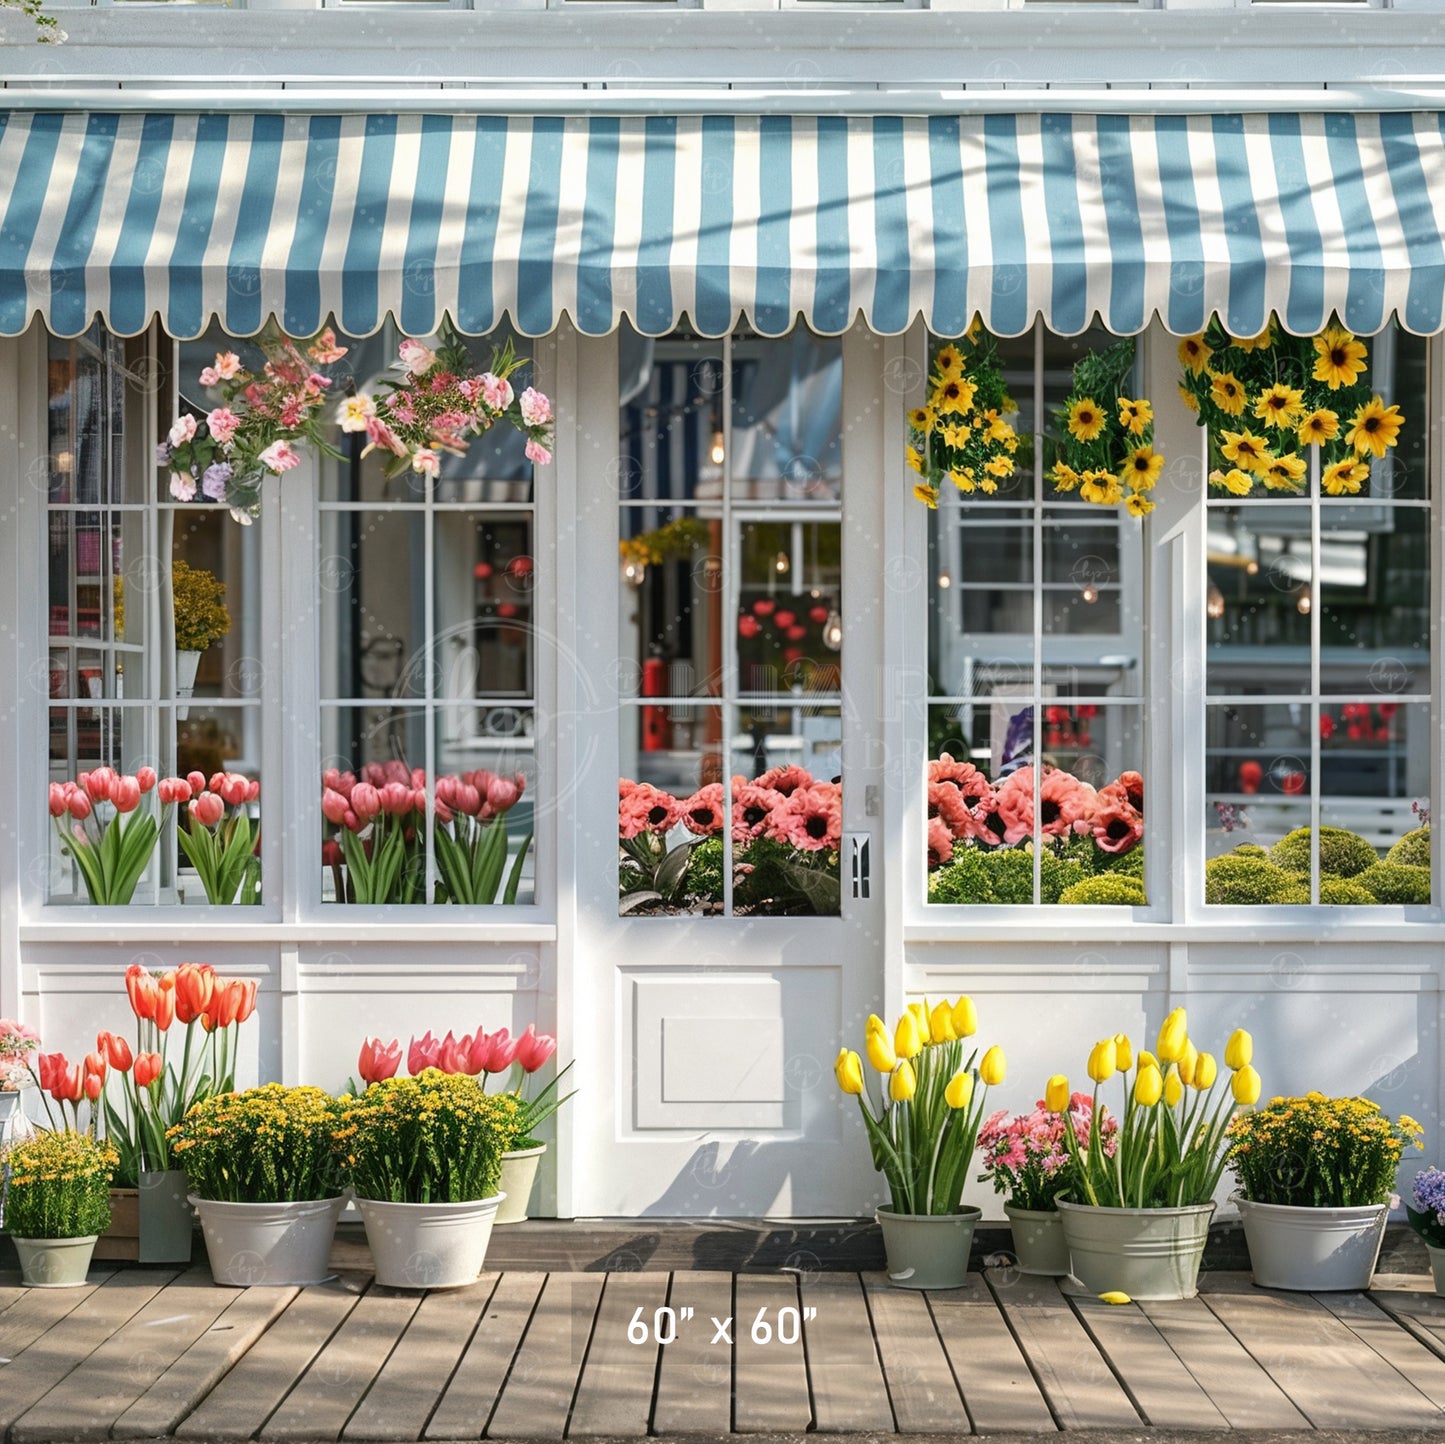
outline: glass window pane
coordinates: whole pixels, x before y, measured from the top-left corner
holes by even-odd
[[[740,695],[764,695],[795,691],[836,693],[841,686],[841,528],[838,522],[742,523],[739,529],[738,665]]]
[[[528,698],[533,692],[534,601],[537,579],[530,512],[477,513],[439,512],[435,514],[434,688],[436,696],[460,699],[472,696]]]
[[[172,533],[171,565],[172,619],[175,654],[173,668],[163,669],[163,684],[175,688],[172,695],[211,698],[257,697],[261,684],[261,642],[259,609],[254,588],[260,573],[260,538],[255,528],[237,526],[223,509],[162,510],[159,519],[161,534]]]
[[[620,445],[617,482],[619,499],[626,504],[647,500],[685,502],[720,499],[725,456],[723,342],[676,335],[657,339],[639,336],[625,325],[619,335],[619,362],[621,373]]]
[[[126,342],[96,326],[81,337],[68,340],[51,336],[48,341],[48,500],[55,505],[102,506],[144,502],[150,474],[125,447],[125,414],[128,378],[124,370],[127,346],[144,347],[144,341]],[[139,398],[140,390],[132,387],[132,394]]]

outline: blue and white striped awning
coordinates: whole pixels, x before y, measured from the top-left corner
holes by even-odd
[[[55,333],[78,334],[98,313],[115,332],[133,335],[158,314],[170,335],[192,338],[215,316],[232,335],[253,335],[273,312],[293,335],[315,332],[331,315],[348,334],[371,334],[391,313],[407,333],[430,333],[445,310],[466,332],[487,332],[506,315],[527,335],[550,332],[565,312],[585,334],[607,334],[626,318],[645,334],[665,334],[687,316],[696,330],[717,336],[744,319],[760,332],[779,335],[801,317],[818,332],[836,335],[862,316],[877,333],[900,333],[920,314],[938,334],[960,334],[977,312],[995,334],[1018,335],[1040,315],[1052,330],[1074,335],[1099,318],[1114,333],[1135,334],[1157,313],[1173,333],[1195,333],[1216,310],[1233,334],[1258,334],[1273,310],[1294,333],[1316,332],[1335,311],[1353,331],[1374,333],[1394,314],[1414,333],[1439,331],[1445,290],[1445,139],[1439,114],[1102,115],[996,114],[961,117],[499,117],[468,115],[101,114],[0,113],[0,334],[21,333],[38,313]]]

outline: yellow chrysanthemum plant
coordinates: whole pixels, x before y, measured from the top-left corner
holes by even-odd
[[[1086,1070],[1094,1085],[1092,1117],[1099,1123],[1081,1140],[1071,1114],[1065,1112],[1066,1140],[1077,1181],[1071,1200],[1099,1207],[1140,1208],[1182,1207],[1210,1203],[1222,1175],[1229,1146],[1229,1127],[1238,1105],[1252,1106],[1260,1097],[1261,1079],[1252,1065],[1252,1040],[1244,1030],[1235,1030],[1224,1051],[1224,1068],[1189,1038],[1185,1009],[1176,1007],[1163,1021],[1154,1051],[1136,1050],[1124,1033],[1099,1041],[1090,1052]],[[1100,1100],[1101,1088],[1117,1077],[1124,1101],[1117,1113]],[[1054,1093],[1067,1097],[1064,1080],[1050,1080]]]
[[[1134,366],[1134,342],[1126,338],[1099,352],[1088,353],[1075,365],[1071,391],[1056,415],[1055,435],[1049,438],[1054,457],[1045,474],[1055,493],[1073,496],[1096,505],[1122,508],[1134,517],[1144,517],[1155,508],[1152,494],[1162,473],[1165,459],[1154,447],[1154,408],[1149,400],[1129,394],[1129,380]]]
[[[1004,1082],[1006,1064],[1003,1050],[995,1045],[982,1052],[967,1043],[977,1032],[977,1011],[971,998],[964,996],[951,1003],[911,1003],[891,1031],[878,1015],[870,1015],[865,1026],[864,1055],[843,1048],[834,1066],[841,1091],[856,1098],[866,1127],[874,1165],[887,1179],[894,1213],[943,1215],[958,1211],[984,1113],[988,1089]],[[867,1081],[869,1071],[878,1075],[874,1084]]]
[[[1180,395],[1209,432],[1212,490],[1240,497],[1266,492],[1302,495],[1308,487],[1311,448],[1318,448],[1320,488],[1328,496],[1358,495],[1370,477],[1372,462],[1385,460],[1406,421],[1397,405],[1388,405],[1372,390],[1367,377],[1369,354],[1366,344],[1335,321],[1314,337],[1294,337],[1284,332],[1273,317],[1262,333],[1249,339],[1231,336],[1216,317],[1202,334],[1182,338],[1177,348],[1181,366]]]
[[[908,467],[918,477],[913,486],[914,497],[935,509],[942,488],[951,486],[963,494],[994,495],[1013,477],[1018,467],[1020,439],[1009,419],[1018,411],[1007,392],[996,346],[975,324],[963,339],[940,346],[934,353],[929,372],[925,404],[906,413],[911,434],[906,452]]]

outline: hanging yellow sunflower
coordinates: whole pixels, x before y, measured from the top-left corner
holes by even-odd
[[[1221,452],[1224,457],[1243,470],[1255,473],[1263,473],[1272,458],[1266,440],[1247,431],[1240,432],[1224,431]]]
[[[1386,407],[1379,396],[1374,396],[1356,411],[1345,440],[1361,456],[1369,454],[1378,459],[1384,459],[1387,448],[1396,446],[1399,431],[1404,421],[1397,405]]]
[[[1233,373],[1211,373],[1211,398],[1216,406],[1227,415],[1236,416],[1243,414],[1247,400],[1245,388]]]
[[[1078,472],[1064,462],[1057,462],[1048,476],[1056,491],[1063,493],[1073,492],[1079,487],[1081,479]]]
[[[1331,390],[1353,385],[1365,368],[1367,360],[1367,348],[1351,333],[1339,327],[1331,326],[1312,340],[1317,357],[1313,370],[1314,379],[1326,383]]]
[[[1096,439],[1103,429],[1105,422],[1104,412],[1092,398],[1084,397],[1072,403],[1068,409],[1068,430],[1076,440],[1087,443]]]
[[[1321,477],[1321,486],[1328,495],[1359,494],[1363,482],[1369,475],[1368,467],[1358,462],[1348,459],[1326,466]]]
[[[1136,492],[1125,498],[1124,505],[1129,514],[1136,517],[1142,517],[1147,515],[1155,509],[1155,502],[1151,499]]]
[[[938,498],[938,489],[922,481],[913,486],[913,496],[918,500],[923,502],[931,509],[937,510]]]
[[[1154,488],[1163,469],[1164,457],[1155,452],[1151,445],[1137,447],[1129,456],[1124,469],[1124,478],[1135,491],[1146,491]]]
[[[1203,333],[1185,337],[1179,342],[1178,353],[1181,364],[1196,376],[1204,372],[1213,353],[1211,348],[1205,343]]]
[[[962,377],[964,370],[964,363],[962,355],[958,348],[950,343],[939,349],[934,358],[934,372],[940,383],[955,380]]]
[[[1211,472],[1209,478],[1210,485],[1227,491],[1234,496],[1246,496],[1253,490],[1254,478],[1247,472],[1236,467],[1226,471],[1218,469]]]
[[[1248,353],[1258,350],[1268,349],[1273,344],[1273,321],[1267,323],[1263,331],[1254,337],[1244,338],[1229,337],[1230,344],[1242,351]]]
[[[1296,492],[1301,489],[1308,472],[1308,463],[1294,452],[1272,458],[1261,473],[1265,486],[1270,489]]]
[[[1303,413],[1303,391],[1281,383],[1276,383],[1258,396],[1253,408],[1253,415],[1276,430],[1295,429]]]
[[[1297,433],[1300,446],[1321,445],[1334,439],[1339,433],[1339,418],[1336,412],[1327,408],[1316,408],[1300,421]]]
[[[966,415],[972,406],[976,390],[974,383],[961,376],[945,379],[934,392],[931,403],[936,414],[940,416],[955,416]]]

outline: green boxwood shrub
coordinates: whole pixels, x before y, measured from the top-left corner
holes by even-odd
[[[1355,876],[1376,863],[1378,856],[1373,846],[1361,836],[1343,829],[1320,827],[1320,872],[1346,878]],[[1269,861],[1284,871],[1308,876],[1310,868],[1310,827],[1301,827],[1286,835],[1269,850]]]
[[[1206,903],[1216,905],[1262,905],[1284,900],[1278,895],[1299,887],[1297,879],[1265,858],[1233,852],[1206,861]],[[1309,898],[1306,888],[1305,901]]]
[[[1326,878],[1321,880],[1319,891],[1319,900],[1321,904],[1337,906],[1362,905],[1373,905],[1376,900],[1373,895],[1355,879]]]
[[[1063,905],[1108,905],[1143,906],[1146,902],[1146,896],[1141,882],[1125,874],[1111,873],[1085,878],[1064,889],[1058,899]]]
[[[1358,884],[1370,892],[1376,902],[1384,904],[1428,904],[1430,900],[1430,870],[1426,867],[1380,862],[1360,873],[1355,879]]]
[[[1407,833],[1389,849],[1384,860],[1390,864],[1429,867],[1431,859],[1430,825],[1427,825]]]
[[[1010,848],[991,850],[969,847],[956,849],[953,862],[936,871],[929,880],[929,901],[937,903],[975,905],[998,904],[1030,904],[1033,898],[1033,854],[1022,849]]]
[[[1060,903],[1062,893],[1070,887],[1090,876],[1087,865],[1073,858],[1059,856],[1045,848],[1041,854],[1040,875],[1040,900],[1048,905]]]
[[[1232,850],[1235,855],[1268,858],[1268,850],[1261,845],[1253,843],[1241,843]]]

